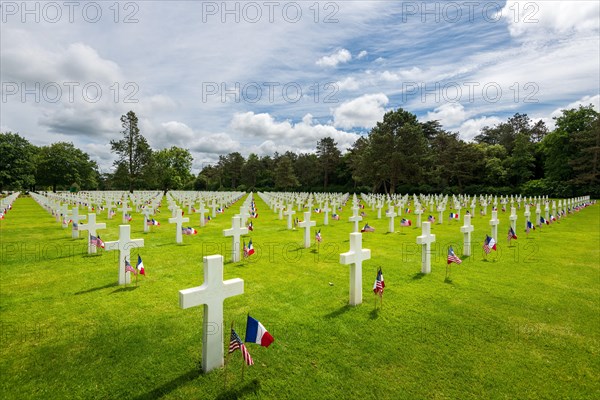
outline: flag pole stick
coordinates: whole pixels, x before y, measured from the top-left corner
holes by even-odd
[[[241,378],[243,382],[244,380],[244,374],[246,362],[245,361],[243,356],[242,359],[242,376]]]
[[[228,350],[228,352],[225,359],[224,368],[224,389],[226,389],[227,385],[227,369],[228,363],[230,356],[231,353]],[[231,326],[232,331],[234,328],[234,321],[232,321]]]

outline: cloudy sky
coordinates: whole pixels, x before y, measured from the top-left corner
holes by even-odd
[[[195,1],[20,2],[1,1],[0,50],[1,99],[0,130],[18,132],[37,146],[67,140],[89,153],[105,173],[110,171],[113,158],[108,141],[120,138],[120,116],[130,110],[137,112],[141,131],[155,150],[176,145],[192,151],[195,172],[221,155],[235,151],[262,155],[288,151],[313,152],[318,139],[331,135],[343,150],[369,131],[386,111],[401,107],[414,113],[422,120],[438,119],[446,129],[460,132],[462,139],[472,139],[484,125],[493,125],[520,111],[550,124],[560,109],[591,103],[600,107],[600,3],[596,1],[545,1],[449,2],[361,1],[316,2],[312,1],[207,2]]]

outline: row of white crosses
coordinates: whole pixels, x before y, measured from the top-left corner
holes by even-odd
[[[329,221],[330,213],[337,210],[337,206],[346,200],[349,194],[331,193],[267,193],[259,192],[258,195],[274,212],[279,214],[277,219],[282,220],[286,217],[287,225],[287,229],[292,230],[293,215],[297,212],[293,208],[295,203],[299,213],[306,207],[312,213],[314,205],[317,205],[323,215],[323,225],[329,225]]]

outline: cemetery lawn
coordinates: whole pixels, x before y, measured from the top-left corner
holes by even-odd
[[[117,286],[118,251],[86,255],[86,232],[77,240],[29,197],[18,198],[0,226],[0,399],[217,399],[224,398],[317,399],[596,399],[600,389],[600,205],[593,206],[525,236],[523,210],[518,210],[517,240],[509,247],[506,241],[509,213],[499,212],[498,249],[483,260],[482,241],[490,231],[489,216],[473,216],[473,257],[464,257],[461,265],[451,264],[451,279],[445,281],[447,246],[452,244],[457,255],[462,255],[462,219],[432,226],[436,238],[431,275],[419,275],[421,255],[415,239],[421,230],[416,228],[416,216],[410,215],[414,227],[401,229],[396,222],[396,233],[386,234],[388,221],[367,207],[367,220],[377,231],[363,234],[363,247],[371,249],[372,259],[363,263],[363,305],[348,307],[349,266],[339,265],[339,254],[349,250],[350,203],[341,211],[341,219],[323,227],[323,214],[311,214],[324,238],[320,248],[302,249],[302,231],[286,231],[286,220],[281,220],[255,195],[259,213],[251,235],[257,254],[237,264],[229,263],[231,238],[222,236],[243,199],[200,229],[198,213],[190,217],[199,234],[185,237],[182,245],[175,244],[175,226],[166,222],[170,214],[165,206],[155,218],[162,224],[143,234],[142,215],[134,212],[130,237],[145,239],[145,247],[139,250],[147,273],[129,286]],[[276,340],[269,348],[247,344],[256,365],[246,367],[242,381],[242,360],[239,350],[229,358],[226,390],[224,386],[225,369],[200,374],[203,307],[180,310],[178,291],[203,284],[202,256],[218,253],[225,255],[224,279],[243,278],[245,294],[224,300],[225,342],[227,346],[231,320],[243,339],[247,313],[262,322]],[[109,221],[104,211],[97,222],[107,222],[107,229],[98,231],[104,241],[118,240],[119,214]],[[371,290],[379,265],[383,270],[386,285],[382,308],[375,309],[376,298]],[[132,250],[133,262],[139,251]]]

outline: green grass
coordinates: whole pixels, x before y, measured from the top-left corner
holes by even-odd
[[[261,321],[276,339],[271,348],[247,345],[256,365],[247,368],[242,382],[240,352],[234,354],[228,368],[228,388],[224,389],[224,370],[200,374],[202,306],[182,311],[178,304],[178,291],[202,284],[202,256],[220,252],[229,260],[230,239],[222,235],[242,201],[200,229],[197,215],[192,216],[200,234],[184,237],[184,245],[175,245],[175,226],[167,223],[167,209],[156,218],[163,224],[144,235],[141,214],[133,214],[132,238],[145,238],[145,247],[140,250],[148,274],[135,286],[117,287],[118,252],[104,252],[88,257],[84,238],[76,239],[30,198],[19,198],[0,226],[0,397],[4,399],[56,398],[133,399],[173,398],[190,399],[238,398],[303,399],[516,399],[593,399],[600,389],[599,337],[600,333],[600,208],[597,204],[525,237],[522,209],[519,213],[517,241],[507,247],[508,213],[500,213],[499,249],[484,261],[480,243],[489,231],[489,217],[474,216],[474,255],[458,266],[452,265],[451,282],[445,281],[447,245],[453,244],[457,255],[461,255],[462,236],[458,221],[432,227],[437,237],[431,275],[420,275],[420,252],[415,243],[420,228],[406,228],[387,235],[387,219],[376,220],[376,211],[365,210],[376,233],[363,234],[363,246],[372,250],[372,259],[363,264],[363,305],[348,307],[349,266],[339,265],[339,253],[349,250],[350,208],[344,208],[341,220],[322,227],[323,215],[313,214],[324,240],[319,249],[301,249],[302,231],[286,231],[286,225],[256,196],[260,217],[254,221],[255,231],[251,236],[258,254],[237,264],[226,263],[224,279],[241,278],[245,281],[245,294],[225,300],[225,324],[235,321],[239,335],[244,335],[247,312]],[[383,267],[386,285],[382,309],[376,309],[371,289],[378,265]],[[99,232],[105,241],[117,239],[119,219],[107,220],[105,212],[98,219],[109,227]]]

